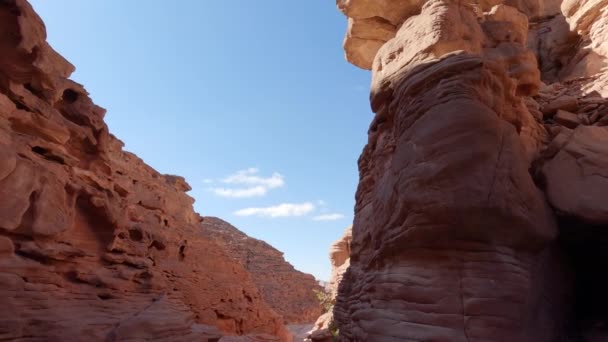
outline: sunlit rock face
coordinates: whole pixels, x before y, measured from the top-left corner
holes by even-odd
[[[604,328],[608,315],[606,295],[600,289],[608,282],[586,265],[605,258],[608,192],[606,185],[608,103],[606,96],[607,1],[510,1],[404,0],[400,1],[338,0],[338,7],[350,18],[344,45],[347,59],[356,66],[372,70],[371,105],[375,115],[370,127],[368,143],[359,160],[360,182],[357,191],[350,266],[341,282],[334,314],[343,341],[553,341],[582,337],[595,342],[607,337]]]
[[[393,38],[403,23],[413,16],[420,14],[422,7],[429,0],[336,0],[337,6],[348,18],[348,26],[344,42],[344,48],[347,61],[363,69],[371,69],[374,58],[377,52],[384,43]],[[478,12],[483,11],[488,11],[495,5],[504,4],[517,9],[531,18],[539,18],[550,17],[560,14],[560,0],[469,0],[462,3]]]
[[[326,292],[328,293],[331,303],[335,303],[338,292],[339,285],[341,282],[346,271],[350,265],[350,259],[352,236],[352,226],[348,226],[341,237],[331,245],[329,252],[329,258],[331,265],[331,278],[327,285]],[[315,323],[310,335],[310,339],[314,342],[320,342],[333,341],[333,330],[335,330],[335,323],[333,314],[333,310],[329,310],[319,317]]]
[[[204,217],[201,226],[203,234],[216,241],[228,251],[229,255],[249,272],[262,297],[275,311],[281,315],[286,323],[293,324],[314,322],[321,313],[322,307],[314,292],[323,290],[314,276],[298,271],[284,259],[283,253],[263,241],[248,236],[230,224],[216,217]]]
[[[134,155],[122,150],[122,142],[109,133],[103,119],[105,110],[93,104],[84,87],[68,79],[74,68],[45,42],[45,27],[30,5],[24,0],[0,1],[0,307],[0,340],[79,341],[83,339],[94,341],[145,340],[192,341],[216,340],[223,334],[261,334],[269,339],[287,338],[280,317],[265,303],[247,271],[216,243],[200,233],[199,217],[192,209],[193,199],[184,193],[190,189],[182,177],[159,174]]]

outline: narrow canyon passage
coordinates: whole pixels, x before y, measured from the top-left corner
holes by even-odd
[[[309,339],[313,341],[595,342],[608,341],[608,111],[608,0],[336,0],[348,21],[344,49],[348,62],[371,71],[370,104],[375,115],[368,130],[368,141],[358,161],[359,177],[353,225],[329,248],[332,271],[327,298],[316,298],[312,290],[322,291],[314,277],[295,270],[277,249],[244,233],[220,218],[199,216],[194,210],[190,186],[183,177],[160,173],[124,148],[123,142],[109,132],[104,109],[94,104],[84,87],[69,78],[75,68],[47,44],[45,24],[26,0],[0,1],[0,306],[0,340],[81,340],[83,336],[95,341],[293,341],[288,325],[299,332],[318,317]]]

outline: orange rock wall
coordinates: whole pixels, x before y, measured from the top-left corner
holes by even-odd
[[[265,333],[286,338],[281,318],[264,302],[247,271],[214,242],[200,234],[200,217],[192,210],[193,199],[184,193],[190,189],[182,177],[159,174],[134,155],[122,150],[123,143],[110,133],[103,120],[106,111],[92,102],[83,86],[68,79],[74,68],[45,42],[45,26],[25,0],[9,0],[0,3],[0,307],[0,339],[19,339],[75,341],[83,337],[96,341],[165,339],[198,341],[219,336],[220,332],[230,334]]]

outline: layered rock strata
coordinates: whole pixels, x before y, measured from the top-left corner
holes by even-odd
[[[321,287],[312,275],[299,272],[285,260],[282,253],[267,243],[250,237],[228,223],[216,217],[204,217],[201,226],[204,234],[212,240],[217,241],[228,251],[230,256],[244,267],[251,275],[253,281],[258,288],[264,300],[278,313],[282,316],[285,322],[290,324],[311,323],[321,314],[321,306],[313,290],[322,291]]]
[[[216,340],[223,334],[239,334],[256,333],[286,337],[281,318],[265,303],[245,268],[231,258],[218,244],[200,234],[200,217],[192,209],[193,199],[184,193],[190,189],[182,177],[159,174],[134,155],[122,150],[123,143],[111,134],[103,120],[105,110],[92,103],[85,89],[68,78],[75,68],[45,43],[45,26],[25,0],[0,1],[0,307],[0,340],[75,341],[84,338],[95,341],[138,340],[202,341]]]
[[[344,46],[349,62],[372,71],[371,106],[376,115],[369,129],[369,140],[359,160],[360,180],[357,192],[350,267],[342,280],[334,313],[342,341],[554,341],[572,338],[602,339],[608,335],[602,330],[608,316],[600,288],[608,282],[602,275],[592,274],[588,263],[605,258],[608,191],[604,191],[606,184],[606,105],[608,2],[601,0],[572,1],[542,0],[493,1],[421,0],[337,0],[338,6],[350,19]]]

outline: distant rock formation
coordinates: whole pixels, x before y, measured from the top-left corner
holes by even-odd
[[[331,279],[330,279],[328,288],[330,293],[333,298],[337,297],[338,287],[344,274],[350,265],[350,259],[352,239],[352,226],[348,226],[345,230],[341,238],[332,244],[329,251],[329,256],[332,268]]]
[[[603,341],[608,339],[608,277],[596,271],[608,265],[608,148],[608,2],[604,0],[337,0],[338,7],[349,17],[344,47],[349,62],[372,71],[371,106],[376,115],[369,129],[369,140],[359,160],[360,182],[357,191],[350,266],[341,283],[334,312],[342,341],[550,341],[572,340]]]
[[[299,272],[283,258],[283,253],[279,251],[267,243],[250,237],[228,223],[216,217],[204,217],[201,225],[204,236],[221,244],[232,258],[240,263],[251,275],[253,281],[258,288],[263,299],[278,313],[284,318],[285,323],[293,324],[314,322],[321,313],[322,307],[312,290],[322,291],[321,287],[312,275]]]
[[[348,226],[342,237],[332,244],[329,251],[329,257],[332,267],[332,271],[331,278],[326,289],[330,296],[332,302],[334,303],[338,293],[338,288],[343,276],[350,264],[350,258],[352,238],[352,226]],[[333,341],[332,329],[335,327],[334,320],[333,310],[330,310],[319,317],[316,321],[310,336],[310,340],[318,342],[329,342]]]
[[[105,110],[93,104],[84,88],[68,78],[75,69],[46,43],[45,26],[25,0],[0,1],[0,308],[0,340],[88,341],[149,340],[191,341],[217,340],[221,335],[258,333],[268,340],[289,339],[281,319],[264,301],[246,269],[215,242],[200,234],[200,218],[192,209],[193,199],[185,194],[190,188],[181,177],[160,174],[132,154],[122,150],[122,142],[109,133],[103,119]]]

